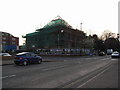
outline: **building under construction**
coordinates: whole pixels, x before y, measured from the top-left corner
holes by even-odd
[[[42,28],[41,29],[37,29],[36,31],[32,33],[26,34],[27,35],[23,37],[26,38],[26,46],[27,50],[34,49],[78,49],[83,47],[83,42],[85,38],[85,33],[82,31],[77,29],[73,29],[72,26],[71,26],[64,20],[59,16],[58,17],[54,19]]]

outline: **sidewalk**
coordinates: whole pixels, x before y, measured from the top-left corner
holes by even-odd
[[[10,65],[14,64],[14,61],[12,60],[5,60],[3,61],[2,59],[2,66],[6,65]],[[0,65],[1,65],[1,64],[0,63]]]

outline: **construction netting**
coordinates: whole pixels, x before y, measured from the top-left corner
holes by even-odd
[[[41,29],[37,29],[36,32],[31,33],[27,34],[25,34],[27,35],[22,37],[25,38],[29,36],[40,35],[42,35],[50,33],[55,31],[57,30],[53,28],[58,26],[59,27],[63,27],[72,28],[72,26],[70,25],[64,20],[59,16],[57,16],[57,19],[54,19],[42,28]],[[48,29],[49,29],[49,30],[48,31]]]
[[[57,19],[53,20],[43,27],[46,28],[47,28],[59,25],[64,25],[64,26],[72,28],[73,27],[69,25],[65,20],[61,19]]]

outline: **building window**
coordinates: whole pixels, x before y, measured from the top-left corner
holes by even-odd
[[[5,36],[6,36],[10,35],[6,33]]]
[[[12,42],[12,44],[15,44],[15,42]]]
[[[4,36],[4,33],[2,33],[2,36]]]
[[[6,37],[3,37],[3,40],[6,40]]]
[[[1,43],[6,44],[6,42],[4,41]]]
[[[15,38],[12,38],[13,41],[15,41]]]

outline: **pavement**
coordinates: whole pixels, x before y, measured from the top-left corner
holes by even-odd
[[[2,65],[10,65],[14,64],[14,61],[12,60],[4,60],[4,62],[3,60],[1,65],[0,63],[0,65],[4,66]]]

